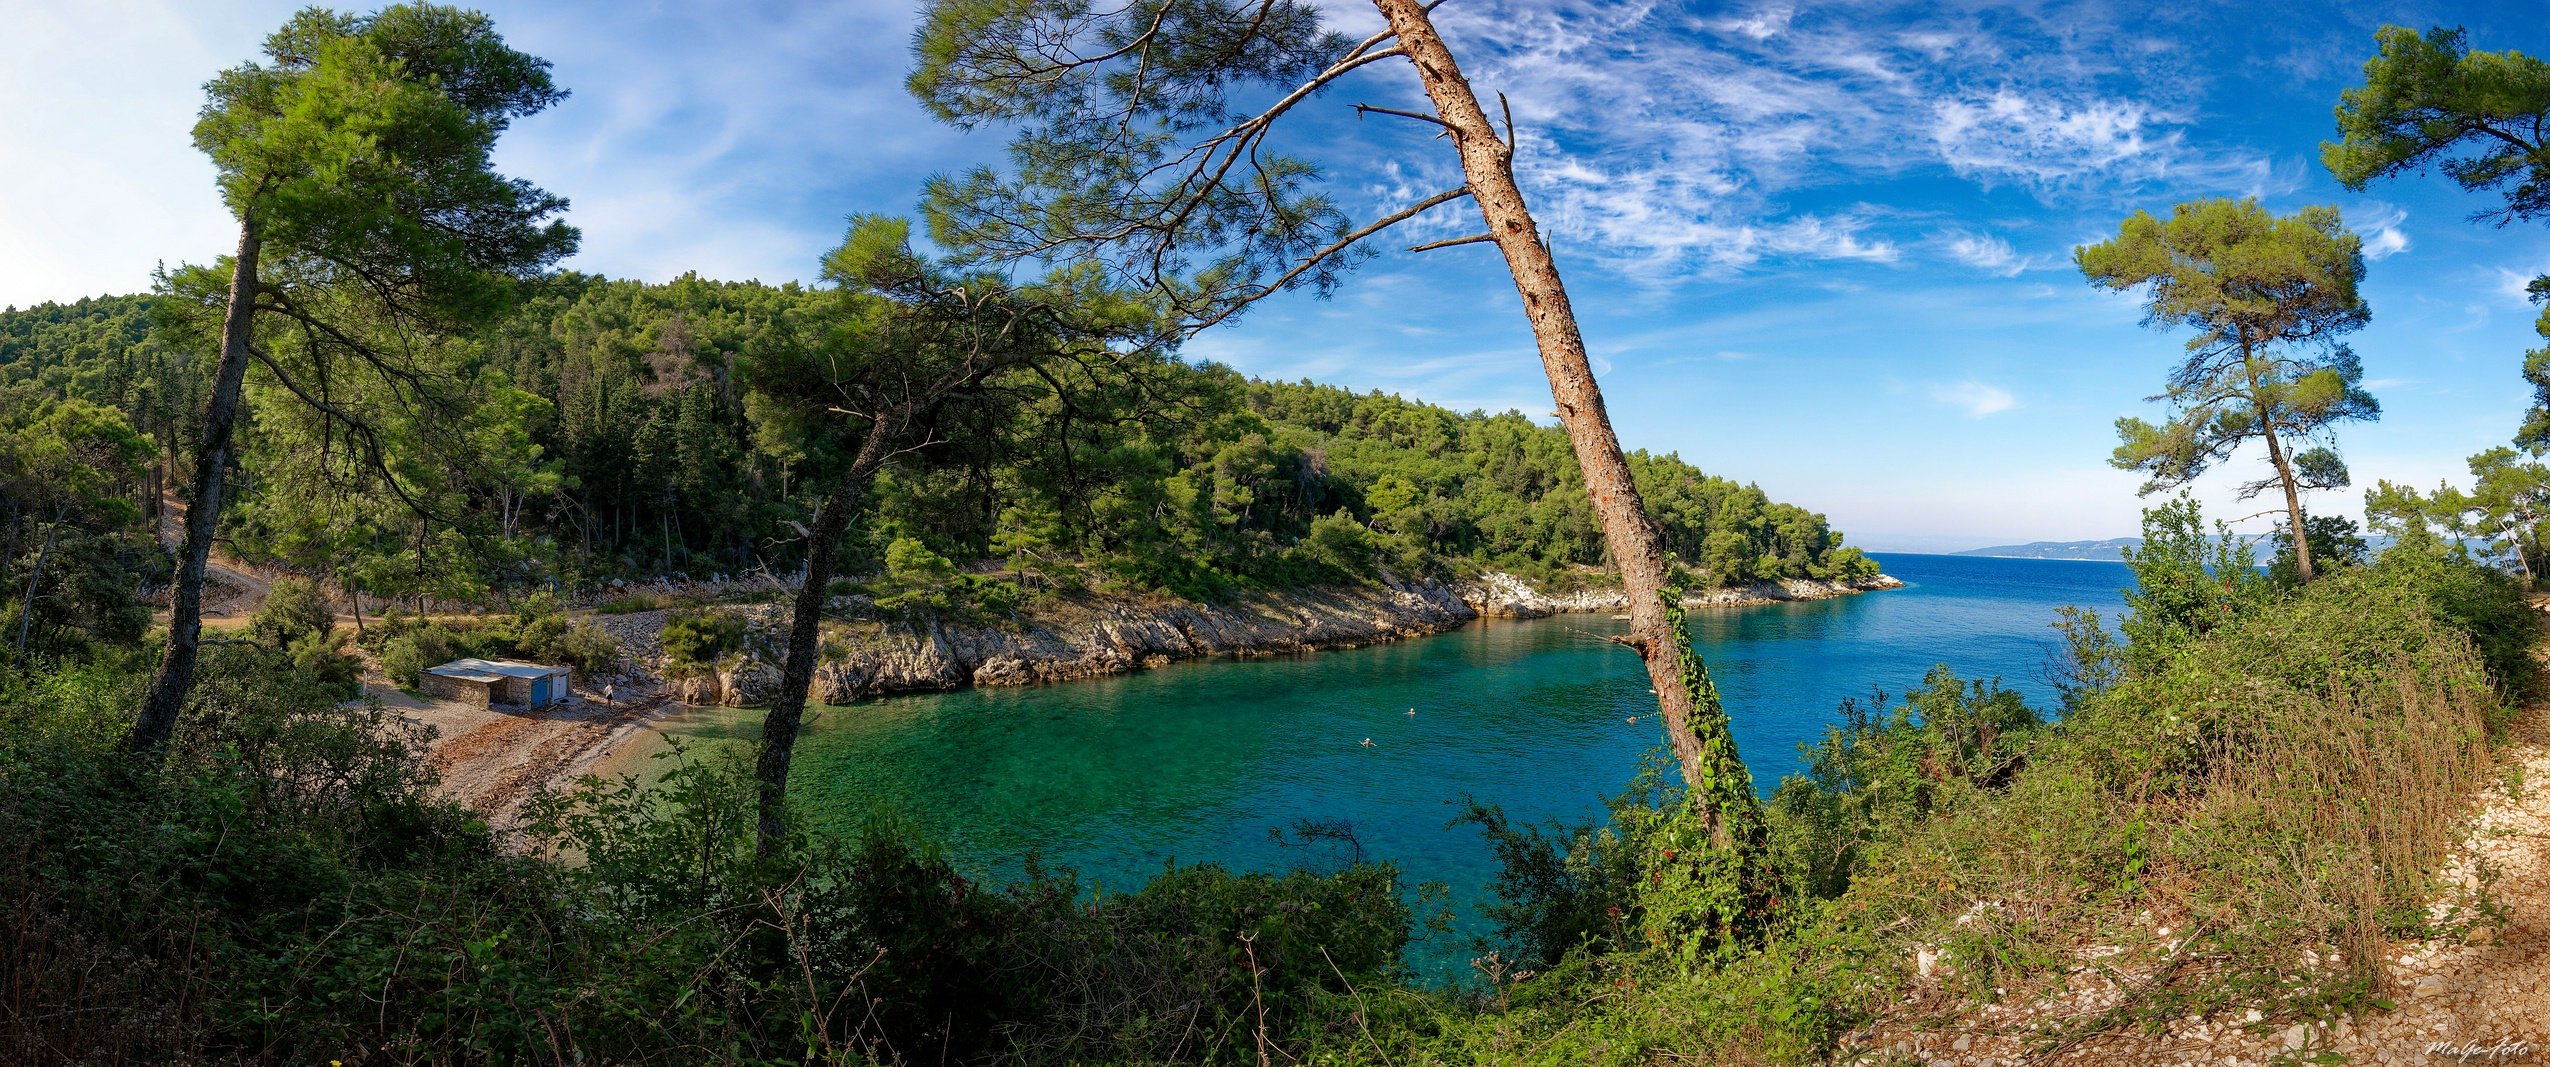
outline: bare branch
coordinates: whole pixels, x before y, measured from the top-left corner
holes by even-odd
[[[1493,242],[1495,239],[1492,233],[1481,233],[1475,235],[1427,243],[1411,247],[1407,251],[1414,253],[1477,243]]]
[[[1352,105],[1360,119],[1367,113],[1378,113],[1416,120],[1433,124],[1449,131],[1450,126],[1437,116],[1368,104],[1357,103]]]
[[[1186,328],[1188,332],[1200,331],[1228,318],[1257,300],[1281,290],[1325,260],[1363,239],[1439,205],[1471,195],[1467,185],[1425,199],[1344,236],[1303,260],[1284,275],[1243,299],[1236,301],[1206,318]]]

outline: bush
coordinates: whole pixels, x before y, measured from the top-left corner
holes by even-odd
[[[347,635],[327,632],[308,633],[294,641],[286,651],[293,668],[339,700],[352,700],[362,696],[362,662],[346,650]]]
[[[598,604],[593,610],[598,615],[612,615],[631,614],[669,608],[673,603],[667,598],[651,594],[633,594],[613,597]]]
[[[396,685],[413,690],[420,684],[422,671],[442,661],[429,662],[412,636],[401,636],[390,640],[384,644],[379,655],[379,661],[383,671]]]
[[[1337,580],[1357,580],[1372,576],[1381,548],[1379,540],[1373,532],[1341,509],[1333,514],[1316,517],[1311,522],[1307,533],[1295,550],[1316,568],[1326,572],[1327,577]]]
[[[2258,573],[2248,547],[2219,522],[2209,536],[2197,501],[2185,494],[2144,512],[2142,546],[2125,550],[2123,559],[2134,571],[2137,584],[2124,595],[2129,612],[2122,622],[2129,663],[2146,668],[2164,664],[2177,648],[2274,596],[2274,587]]]
[[[616,672],[621,660],[623,649],[618,640],[592,620],[580,618],[547,650],[549,658],[574,666],[581,674],[600,675]]]
[[[622,653],[619,642],[590,619],[569,621],[559,600],[545,590],[525,599],[516,609],[511,644],[516,655],[539,662],[568,664],[582,675],[605,675],[616,670]]]
[[[316,583],[304,578],[286,577],[274,580],[249,626],[250,636],[271,648],[287,649],[305,637],[328,633],[334,627],[334,617]]]
[[[2517,577],[2451,552],[2432,539],[2403,542],[2377,559],[2369,579],[2375,586],[2421,602],[2437,621],[2471,639],[2494,682],[2510,705],[2527,700],[2538,691],[2539,665],[2532,651],[2541,638],[2543,622]]]
[[[707,610],[675,613],[667,618],[661,638],[669,671],[677,678],[710,669],[722,655],[740,649],[746,626],[742,619]]]
[[[781,855],[765,862],[753,855],[753,780],[741,761],[692,761],[678,754],[660,786],[591,782],[574,796],[549,799],[534,813],[533,834],[547,847],[586,857],[586,864],[562,872],[583,899],[614,901],[607,921],[650,950],[620,966],[633,984],[659,983],[668,1002],[687,989],[722,992],[700,1004],[700,1015],[747,1028],[731,1037],[766,1052],[823,1047],[885,1062],[912,1048],[948,1062],[1254,1062],[1254,1034],[1296,1048],[1342,1016],[1349,984],[1387,985],[1408,936],[1410,915],[1389,866],[1357,865],[1334,874],[1238,874],[1211,865],[1168,870],[1136,893],[1094,897],[1070,877],[1033,866],[1026,882],[1002,890],[976,885],[902,821],[881,813],[844,838],[791,835]],[[773,962],[786,967],[782,984],[752,985]],[[786,889],[767,891],[779,873]]]
[[[1849,885],[1865,849],[1901,837],[1966,792],[1999,788],[2020,771],[2041,735],[2042,720],[2016,693],[1991,682],[1962,680],[1941,664],[1898,704],[1879,691],[1868,704],[1846,699],[1840,707],[1843,723],[1828,728],[1820,743],[1802,747],[1808,772],[1782,780],[1769,807],[1774,850],[1792,893],[1836,897]]]
[[[453,660],[453,645],[449,631],[432,624],[424,624],[397,634],[383,642],[380,660],[384,672],[399,686],[414,688],[420,684],[422,670]]]

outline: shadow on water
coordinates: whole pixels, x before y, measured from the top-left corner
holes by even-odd
[[[1281,844],[1273,835],[1306,818],[1348,824],[1368,857],[1396,862],[1409,883],[1442,882],[1465,915],[1455,935],[1417,947],[1421,971],[1449,978],[1462,972],[1476,928],[1467,913],[1494,871],[1474,827],[1448,825],[1467,795],[1500,805],[1518,821],[1587,818],[1663,739],[1635,656],[1608,639],[1626,625],[1597,615],[1485,621],[1436,638],[1298,657],[1188,662],[1142,673],[1052,686],[893,697],[821,712],[800,743],[791,792],[819,824],[851,825],[881,802],[898,808],[990,878],[1015,877],[1030,851],[1109,889],[1132,889],[1172,861],[1270,870],[1324,861],[1329,853]],[[1841,698],[1906,689],[1941,661],[1968,677],[1997,677],[2041,704],[2051,698],[2042,676],[2056,606],[2079,603],[2112,615],[2129,573],[2119,564],[1888,554],[1883,561],[1908,588],[1824,601],[1693,613],[1693,635],[1727,701],[1739,746],[1765,795],[1799,765],[1798,746],[1821,736]],[[695,743],[756,737],[759,712],[705,711],[666,723],[666,733]]]

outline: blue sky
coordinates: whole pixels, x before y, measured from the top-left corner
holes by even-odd
[[[2126,213],[2208,195],[2257,195],[2275,210],[2334,203],[2367,241],[2373,324],[2353,341],[2386,415],[2341,436],[2359,484],[2463,477],[2462,458],[2508,436],[2527,399],[2515,369],[2534,336],[2521,282],[2550,269],[2550,226],[2496,228],[2466,219],[2491,202],[2427,176],[2346,194],[2317,165],[2338,91],[2354,82],[2380,23],[2467,25],[2475,46],[2550,53],[2550,24],[2532,3],[2402,4],[1618,4],[1452,0],[1437,15],[1475,84],[1508,94],[1523,135],[1522,179],[1559,255],[1623,438],[1817,509],[1873,549],[1924,550],[2133,533],[2137,478],[2105,467],[2117,415],[2141,413],[2184,338],[2142,328],[2130,298],[2093,293],[2068,263],[2071,247],[2107,236]],[[573,98],[508,135],[500,165],[570,198],[586,242],[573,267],[616,276],[805,278],[851,212],[908,210],[925,175],[999,157],[999,136],[938,128],[901,92],[912,7],[897,3],[677,5],[485,2],[513,44],[551,59]],[[0,3],[0,276],[0,305],[140,290],[155,263],[211,259],[229,248],[229,226],[186,134],[207,75],[247,57],[293,3]],[[1256,374],[1378,388],[1454,406],[1548,412],[1548,395],[1516,299],[1492,249],[1474,246],[1412,256],[1385,250],[1331,301],[1287,295],[1193,341],[1188,351]],[[1413,78],[1387,64],[1327,95],[1289,137],[1360,218],[1457,184],[1449,151],[1400,120],[1354,121],[1348,103],[1414,103]],[[2198,485],[2219,515],[2264,511],[2228,499],[2256,458]],[[1383,247],[1475,229],[1454,204]],[[1335,21],[1353,31],[1378,25],[1370,11],[1336,3]],[[2335,492],[2314,506],[2354,513],[2361,493]]]

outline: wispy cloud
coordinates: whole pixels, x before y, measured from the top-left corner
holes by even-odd
[[[2370,206],[2364,217],[2354,225],[2354,230],[2363,239],[2363,254],[2370,260],[2378,261],[2409,250],[2413,246],[2402,228],[2407,216],[2405,210],[2389,204],[2377,202]]]
[[[2088,175],[2144,171],[2181,142],[2177,134],[2147,136],[2146,128],[2167,121],[2136,102],[2092,98],[2068,102],[2049,96],[2003,89],[1978,99],[1936,102],[1930,136],[1942,160],[1957,173],[1983,180],[2014,179],[2045,185],[2076,180]]]
[[[2171,87],[2181,51],[2167,46],[2167,27],[2094,4],[2053,3],[1985,17],[1959,6],[1883,1],[1809,7],[1784,3],[1738,5],[1701,17],[1678,5],[1567,0],[1512,0],[1446,7],[1440,17],[1475,84],[1507,90],[1521,139],[1516,163],[1548,230],[1616,274],[1646,286],[1831,262],[1893,263],[1937,223],[1930,199],[1836,210],[1829,191],[1854,183],[1912,178],[2020,188],[2039,198],[2110,204],[2163,184],[2174,192],[2278,192],[2300,180],[2261,154],[2193,142],[2194,99]],[[1445,161],[1423,164],[1423,180],[1406,183],[1408,151],[1382,166],[1395,193],[1457,185]],[[1957,260],[1996,273],[2026,269],[2026,257],[1995,258],[1980,236]]]
[[[2532,270],[2520,270],[2504,268],[2491,268],[2494,277],[2491,289],[2514,302],[2528,305],[2533,301],[2529,288],[2535,279],[2550,274],[2550,264],[2544,264],[2541,268]]]
[[[2012,277],[2040,265],[2035,257],[2020,255],[2009,241],[1987,233],[1972,233],[1961,231],[1945,231],[1932,238],[1948,258],[1993,275]]]
[[[1951,385],[1939,385],[1931,387],[1930,394],[1935,403],[1963,410],[1970,418],[1981,419],[2016,407],[2016,399],[2007,391],[1972,379],[1968,379]]]

